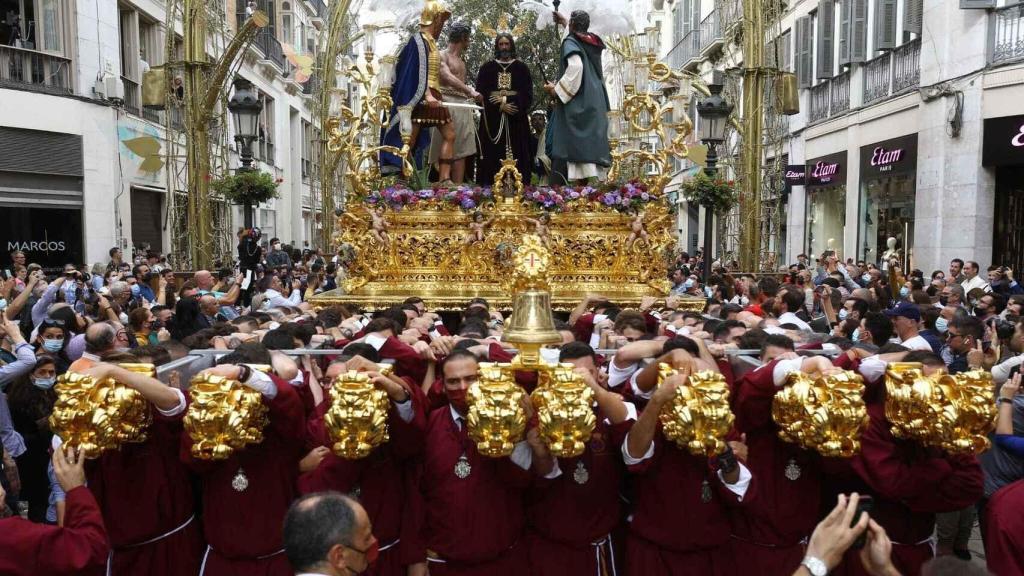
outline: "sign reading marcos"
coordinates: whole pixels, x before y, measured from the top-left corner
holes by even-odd
[[[47,273],[59,272],[66,263],[82,264],[82,213],[80,209],[33,208],[17,207],[2,207],[0,211],[0,244],[3,248],[3,267],[9,269],[12,264],[10,252],[21,251],[25,253],[27,263],[39,263]]]

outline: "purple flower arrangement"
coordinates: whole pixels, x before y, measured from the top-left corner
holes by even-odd
[[[657,200],[661,197],[650,193],[646,185],[636,180],[620,184],[604,184],[597,187],[587,186],[567,187],[527,187],[522,194],[522,201],[531,207],[550,212],[560,212],[585,203],[598,205],[605,208],[626,212],[642,208],[646,204]],[[433,202],[443,205],[456,206],[464,210],[473,210],[494,200],[493,191],[488,187],[461,186],[454,188],[438,188],[414,190],[398,186],[392,186],[366,195],[365,202],[374,206],[383,205],[395,210],[422,202]]]

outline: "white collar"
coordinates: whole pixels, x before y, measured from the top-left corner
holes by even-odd
[[[460,414],[450,403],[449,405],[450,415],[455,423],[461,431],[465,417]]]
[[[83,352],[82,356],[80,357],[97,362],[101,362],[101,358],[98,356],[87,352]]]

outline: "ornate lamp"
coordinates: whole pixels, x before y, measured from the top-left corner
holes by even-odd
[[[263,108],[263,104],[251,82],[243,78],[239,77],[234,80],[234,92],[227,105],[234,121],[235,135],[235,140],[239,145],[239,151],[241,166],[237,171],[244,172],[252,171],[253,156],[251,146],[257,136],[259,118]],[[244,218],[244,227],[253,228],[251,203],[245,202],[243,206]]]
[[[363,28],[364,52],[364,56],[367,63],[372,62],[375,51],[375,43],[377,27],[373,25],[365,25]]]
[[[700,122],[700,139],[708,148],[705,170],[705,174],[712,178],[717,174],[717,146],[725,141],[725,127],[733,108],[721,95],[723,88],[721,72],[714,71],[712,83],[708,84],[709,96],[698,103],[696,107]],[[705,283],[709,280],[712,259],[711,254],[711,240],[713,220],[713,212],[711,206],[705,206],[706,213],[705,217],[703,279]]]
[[[378,75],[378,89],[382,92],[390,92],[392,86],[395,78],[395,69],[397,61],[396,57],[390,55],[380,58],[380,67]]]

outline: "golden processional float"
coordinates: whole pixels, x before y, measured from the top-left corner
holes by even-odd
[[[329,152],[339,155],[347,191],[345,209],[338,218],[334,243],[343,257],[345,279],[338,289],[313,298],[315,307],[353,303],[372,310],[399,304],[410,295],[422,296],[430,309],[459,310],[473,297],[483,297],[502,309],[511,309],[512,260],[525,234],[536,234],[549,252],[552,307],[567,312],[587,293],[599,293],[624,306],[638,305],[642,297],[668,295],[667,269],[676,245],[674,206],[666,200],[664,189],[671,178],[674,161],[691,155],[685,141],[693,129],[686,112],[693,78],[670,69],[650,52],[634,51],[626,41],[616,51],[626,93],[621,109],[608,112],[612,163],[607,181],[587,187],[535,187],[524,181],[512,157],[506,158],[494,182],[483,186],[438,187],[410,185],[418,176],[410,148],[412,107],[397,108],[403,147],[378,146],[382,127],[389,125],[396,60],[392,55],[375,58],[371,52],[342,71],[343,85],[357,87],[363,96],[352,108],[345,102],[346,92],[336,88],[332,97],[332,115],[324,128]],[[378,156],[384,151],[403,160],[403,177],[399,180],[381,175]],[[687,303],[687,308],[702,309],[703,300]]]

